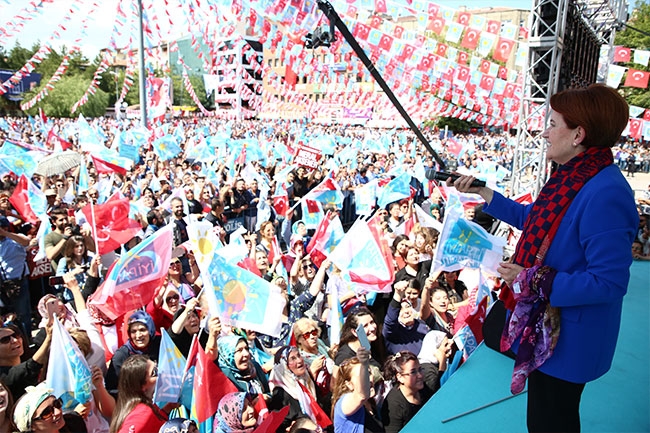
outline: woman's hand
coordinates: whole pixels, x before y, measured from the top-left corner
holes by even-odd
[[[92,382],[96,389],[103,388],[105,387],[103,374],[101,370],[98,366],[94,365],[92,366],[91,367],[91,374]]]
[[[220,317],[215,316],[210,319],[208,323],[209,333],[217,338],[220,334],[222,329],[222,325],[220,321]]]
[[[74,409],[74,411],[80,415],[83,419],[87,419],[88,416],[90,412],[90,402],[88,402],[84,404],[78,404]]]
[[[511,289],[513,282],[517,276],[524,268],[521,266],[512,263],[502,262],[497,269],[501,277],[508,285]]]
[[[356,355],[362,365],[366,365],[366,367],[369,363],[370,355],[370,351],[366,349],[362,346],[361,346],[356,350]]]

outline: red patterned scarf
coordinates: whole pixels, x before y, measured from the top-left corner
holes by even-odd
[[[584,152],[571,159],[568,163],[560,166],[552,175],[541,191],[532,208],[524,224],[523,230],[512,259],[513,263],[528,269],[543,259],[543,253],[538,261],[542,244],[550,245],[552,238],[544,239],[555,234],[552,228],[560,225],[557,219],[562,217],[565,211],[579,191],[589,180],[604,168],[613,163],[613,156],[610,148],[590,147]],[[501,296],[507,308],[512,311],[515,304],[511,291],[507,288],[505,298]]]

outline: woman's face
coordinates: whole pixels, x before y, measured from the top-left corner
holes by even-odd
[[[408,250],[408,252],[405,260],[408,265],[415,266],[419,263],[419,254],[416,249],[412,248]]]
[[[303,237],[306,236],[307,232],[307,229],[305,224],[304,223],[300,223],[297,227],[297,234]]]
[[[409,301],[411,305],[415,306],[420,296],[420,293],[418,289],[411,287],[407,287],[404,294],[405,298],[405,299]]]
[[[235,356],[234,354],[235,365],[237,369],[243,372],[249,370],[250,354],[250,350],[246,341],[239,341],[235,349]]]
[[[297,376],[302,376],[307,372],[307,368],[303,358],[300,353],[298,349],[292,349],[289,354],[287,358],[287,365],[289,368],[289,370]]]
[[[36,410],[32,418],[32,432],[37,433],[54,432],[58,432],[65,424],[61,407],[60,401],[53,396],[50,396],[41,403]]]
[[[147,348],[149,344],[150,340],[150,335],[148,330],[146,326],[142,323],[137,322],[132,324],[129,328],[129,337],[134,347],[139,350],[143,350]]]
[[[357,317],[357,321],[363,326],[369,341],[372,342],[377,340],[377,326],[374,320],[371,315],[365,314],[367,315],[362,315]]]
[[[84,244],[80,242],[81,243],[77,243],[74,248],[74,255],[77,257],[82,257],[85,251],[85,246]]]
[[[8,392],[6,388],[2,385],[0,383],[0,414],[6,413],[6,411],[8,407],[9,400],[8,399]]]
[[[396,249],[397,253],[401,256],[404,256],[406,253],[408,249],[409,245],[409,241],[405,239],[399,242]]]
[[[196,312],[197,311],[190,313],[186,321],[184,326],[186,330],[190,335],[194,335],[198,333],[200,329],[200,320]]]
[[[13,329],[9,328],[2,328],[0,331],[0,359],[12,361],[17,357],[23,356],[24,351],[22,338],[19,334],[15,333]]]
[[[420,233],[418,233],[415,238],[415,244],[418,248],[422,248],[425,244],[426,240],[424,236]]]
[[[242,414],[241,423],[245,429],[255,427],[257,423],[257,419],[255,415],[255,411],[253,406],[250,400],[247,397],[244,401],[244,406],[242,410]]]
[[[424,388],[423,372],[419,362],[416,360],[411,360],[402,365],[402,373],[398,373],[398,378],[401,385],[413,391],[418,391]]]
[[[404,326],[408,327],[412,326],[415,322],[415,311],[409,302],[408,303],[405,299],[401,304],[399,315],[399,322]]]
[[[179,276],[182,271],[182,266],[180,260],[176,259],[172,259],[169,266],[169,275]]]
[[[262,231],[262,235],[265,239],[270,240],[273,238],[275,233],[274,228],[272,224],[266,224]]]
[[[546,151],[547,160],[551,160],[559,164],[564,164],[585,149],[581,146],[574,146],[575,141],[579,135],[580,128],[571,129],[566,124],[565,120],[561,114],[551,110],[550,120],[548,126],[542,133],[542,137],[545,138],[548,144]]]
[[[147,397],[153,398],[153,396],[157,380],[158,373],[157,364],[153,361],[149,360],[147,363],[147,367],[146,376],[142,390]]]
[[[445,291],[439,290],[433,293],[431,300],[431,307],[439,313],[443,314],[447,312],[449,303],[448,297]]]
[[[317,353],[318,343],[318,329],[312,328],[302,334],[299,340],[300,347],[309,352]]]
[[[175,290],[168,290],[165,295],[164,301],[168,310],[173,314],[177,311],[180,305],[180,297],[179,293]]]

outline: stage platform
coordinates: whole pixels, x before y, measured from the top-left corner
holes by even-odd
[[[586,386],[581,403],[582,432],[650,432],[650,262],[634,261],[631,270],[631,279],[627,294],[624,299],[621,329],[612,368],[607,374]],[[514,361],[481,345],[467,361],[431,399],[402,431],[403,433],[442,432],[525,432],[526,392],[510,398],[509,384]],[[455,418],[459,415],[505,398],[506,400],[472,413]]]

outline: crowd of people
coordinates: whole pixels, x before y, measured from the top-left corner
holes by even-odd
[[[16,283],[2,285],[3,324],[0,330],[0,431],[59,432],[196,432],[200,426],[178,402],[157,406],[152,398],[157,381],[161,328],[166,330],[181,353],[188,357],[194,337],[237,390],[223,396],[212,418],[214,432],[252,432],[262,421],[261,405],[273,412],[289,407],[277,431],[399,432],[439,388],[449,365],[458,350],[452,337],[464,324],[461,311],[474,309],[476,287],[464,284],[461,271],[430,272],[439,232],[420,223],[404,231],[403,224],[418,203],[436,220],[444,221],[446,208],[442,185],[411,176],[412,196],[373,211],[383,222],[383,238],[392,248],[396,276],[389,294],[354,290],[329,260],[315,261],[306,251],[314,231],[306,227],[299,201],[330,175],[345,195],[341,206],[325,205],[326,218],[339,218],[346,229],[357,219],[354,190],[375,179],[387,179],[397,166],[411,172],[419,160],[428,168],[436,164],[408,131],[388,131],[390,146],[385,153],[360,149],[345,165],[334,158],[346,148],[338,143],[332,155],[324,155],[317,168],[289,167],[280,156],[250,163],[256,174],[246,180],[242,163],[230,168],[225,161],[208,162],[189,159],[183,154],[163,161],[151,147],[142,146],[138,160],[126,175],[100,173],[90,161],[88,190],[78,188],[79,166],[49,177],[34,174],[30,180],[45,194],[52,231],[44,238],[45,259],[34,260],[39,250],[38,227],[30,224],[9,202],[18,179],[13,173],[3,173],[0,195],[0,264],[2,280]],[[279,336],[228,326],[209,310],[202,294],[202,276],[191,249],[173,256],[166,277],[147,305],[114,320],[86,304],[100,286],[108,268],[123,253],[167,225],[173,226],[175,248],[188,242],[187,223],[194,220],[210,221],[224,245],[241,225],[249,254],[242,265],[280,290],[286,302]],[[89,362],[94,387],[91,400],[84,404],[56,395],[44,384],[54,319],[63,324]],[[141,231],[114,252],[98,255],[87,217],[81,210],[90,202],[96,204],[117,191],[138,205]],[[514,147],[508,134],[456,136],[468,150],[457,156],[443,149],[444,139],[428,134],[452,170],[476,175],[487,161],[511,168]],[[234,122],[211,119],[174,120],[168,127],[183,129],[182,149],[192,142],[198,129],[214,134],[230,129],[233,139],[253,136],[290,146],[294,140],[291,123]],[[24,119],[5,119],[10,130],[0,128],[0,142],[19,131],[22,143],[35,146],[48,141],[40,128]],[[312,135],[327,134],[352,142],[380,132],[357,127],[306,126]],[[633,248],[635,259],[650,259],[650,234],[647,215],[642,214]],[[134,125],[98,118],[94,124],[103,131],[107,147],[117,133]],[[288,195],[287,211],[277,212],[271,197],[262,194],[260,182],[275,192],[280,186]],[[479,205],[464,214],[489,230],[495,226]],[[338,342],[332,342],[330,316],[340,309],[344,316]],[[71,120],[54,120],[50,127],[63,134]],[[258,203],[266,198],[270,212],[262,214]],[[80,152],[75,135],[70,135],[71,150]],[[179,188],[185,196],[168,199]],[[494,291],[502,287],[495,278]],[[620,144],[623,153],[631,145]],[[470,190],[457,182],[458,189]]]

